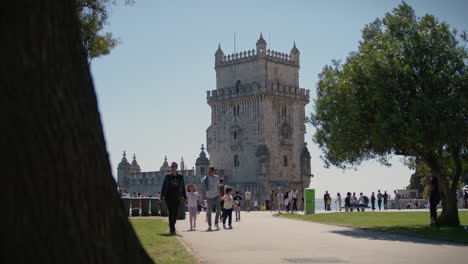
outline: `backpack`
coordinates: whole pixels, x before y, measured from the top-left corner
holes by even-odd
[[[368,204],[369,202],[369,198],[367,196],[363,196],[364,202],[364,204]]]

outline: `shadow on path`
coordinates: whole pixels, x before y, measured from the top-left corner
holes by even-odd
[[[354,229],[350,230],[333,230],[328,232],[332,233],[351,237],[358,238],[362,238],[376,240],[382,240],[393,241],[408,242],[424,244],[440,245],[444,245],[467,246],[468,248],[468,244],[459,243],[433,239],[429,238],[418,237],[417,235],[406,234],[402,234],[394,233],[390,231],[369,230],[361,229]]]
[[[313,258],[284,258],[283,261],[290,263],[334,263],[349,263],[349,262],[344,260],[332,257],[327,258],[321,257],[317,257]]]

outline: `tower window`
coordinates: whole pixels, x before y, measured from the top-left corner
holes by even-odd
[[[205,174],[205,168],[204,167],[200,167],[200,174],[203,175]]]
[[[282,118],[285,118],[287,114],[287,107],[282,107],[281,112]]]
[[[239,159],[238,155],[235,155],[234,158],[234,165],[235,167],[239,167]]]
[[[288,167],[288,160],[287,156],[284,156],[283,159],[283,165],[284,167]]]
[[[240,110],[239,105],[235,106],[233,108],[233,115],[235,116],[239,116],[239,108]]]
[[[237,131],[235,131],[233,137],[234,135],[234,139],[237,139]]]

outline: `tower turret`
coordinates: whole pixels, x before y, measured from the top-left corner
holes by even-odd
[[[298,66],[300,63],[300,53],[296,46],[295,42],[294,41],[293,47],[290,52],[291,60],[297,64]]]
[[[163,164],[160,168],[160,172],[164,174],[168,174],[170,172],[170,168],[168,163],[167,160],[167,156],[165,156]]]
[[[196,173],[197,175],[202,177],[205,175],[206,175],[208,167],[210,164],[209,160],[206,156],[204,145],[202,143],[201,147],[201,151],[198,158],[197,159],[195,164],[196,166]]]
[[[179,163],[180,169],[181,171],[185,170],[185,166],[184,161],[182,156],[181,158],[180,165]]]
[[[133,158],[133,160],[130,167],[130,172],[137,172],[137,173],[141,172],[141,169],[139,165],[136,160],[136,156],[134,153]]]
[[[264,57],[266,54],[266,50],[267,44],[265,40],[264,41],[263,37],[261,32],[260,37],[256,44],[256,52],[259,57]]]
[[[120,189],[125,192],[128,191],[128,179],[130,171],[130,164],[127,160],[126,157],[126,153],[124,150],[123,155],[121,162],[118,164],[117,173],[117,183]]]
[[[224,53],[221,48],[220,44],[219,43],[217,51],[215,53],[215,67],[219,65],[223,62],[224,58]]]

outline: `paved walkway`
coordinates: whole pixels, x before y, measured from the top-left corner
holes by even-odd
[[[242,221],[233,223],[233,230],[223,230],[221,222],[219,231],[206,232],[205,214],[198,215],[198,231],[189,231],[189,219],[177,222],[177,232],[181,235],[181,239],[191,248],[202,263],[233,263],[237,264],[258,263],[383,263],[438,263],[466,263],[468,256],[468,246],[422,239],[393,234],[359,230],[351,228],[320,224],[274,217],[268,212],[242,212]]]

